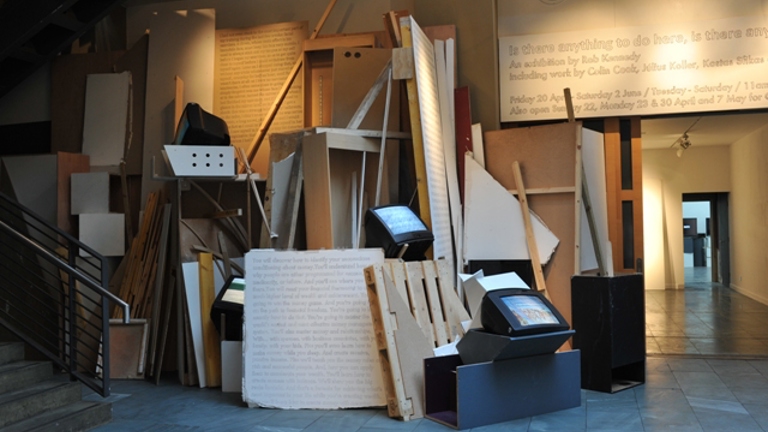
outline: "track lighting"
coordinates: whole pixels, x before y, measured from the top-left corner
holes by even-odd
[[[676,153],[677,157],[681,157],[684,151],[691,146],[691,142],[688,133],[693,127],[702,117],[697,118],[692,125],[672,144],[670,148],[676,148]]]

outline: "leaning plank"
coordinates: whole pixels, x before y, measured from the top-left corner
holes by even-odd
[[[261,125],[255,137],[248,147],[247,151],[248,161],[252,164],[264,138],[290,88],[303,64],[304,53],[302,53],[297,59],[271,107]],[[318,22],[309,39],[316,39],[337,0],[331,0],[328,5],[323,15]],[[244,173],[245,169],[243,166],[240,172]]]
[[[210,311],[215,298],[215,293],[213,267],[213,259],[212,254],[202,252],[199,256],[199,277],[200,315],[202,326],[205,361],[204,366],[207,386],[212,387],[221,387],[221,362],[220,343],[216,328],[210,316]]]
[[[536,289],[543,292],[546,297],[549,297],[546,290],[546,286],[539,256],[538,248],[535,237],[529,212],[528,201],[520,167],[518,162],[514,161],[512,165],[515,180],[518,190],[518,197],[521,207],[526,235],[526,241],[533,269],[534,277],[536,284]]]

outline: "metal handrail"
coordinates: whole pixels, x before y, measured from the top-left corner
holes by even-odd
[[[93,249],[56,227],[5,194],[0,193],[0,324],[67,372],[72,380],[78,380],[103,396],[108,396],[110,391],[109,318],[110,305],[117,304],[121,310],[123,323],[129,323],[131,314],[129,304],[107,290],[107,272],[106,259]]]
[[[119,305],[123,311],[123,321],[126,325],[130,323],[130,308],[129,304],[97,284],[90,276],[83,273],[66,263],[63,263],[61,258],[50,252],[33,240],[19,233],[0,219],[0,228],[4,229],[15,237],[34,249],[52,263],[58,267],[74,274],[80,282],[84,283],[90,288],[98,292],[103,296],[108,298]]]

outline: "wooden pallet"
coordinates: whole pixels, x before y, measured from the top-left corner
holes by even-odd
[[[433,357],[433,349],[454,341],[463,334],[461,323],[470,319],[453,286],[453,276],[449,263],[444,260],[416,262],[390,262],[365,268],[365,275],[368,295],[385,384],[389,417],[407,420],[424,417],[423,396],[423,358]]]

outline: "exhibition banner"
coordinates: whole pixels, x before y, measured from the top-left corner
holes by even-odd
[[[546,120],[567,118],[563,89],[570,88],[576,118],[582,118],[751,109],[768,107],[768,24],[758,16],[710,21],[682,22],[674,26],[654,27],[633,27],[502,37],[499,41],[500,99],[502,122]]]

